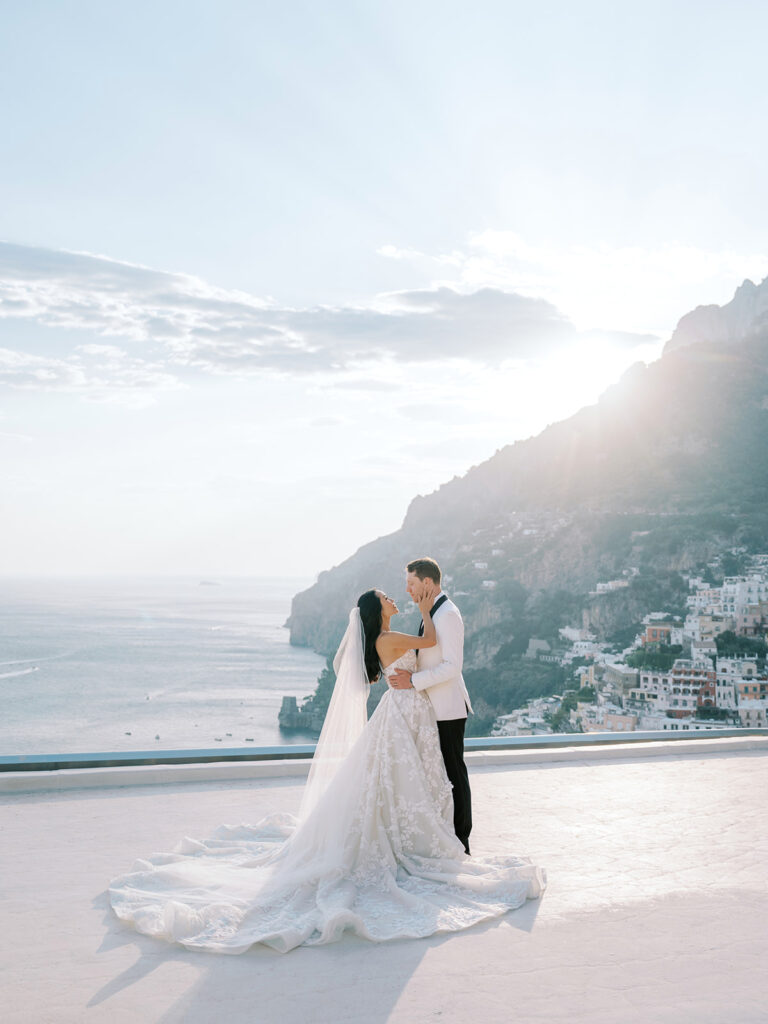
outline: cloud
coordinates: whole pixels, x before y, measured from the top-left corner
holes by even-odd
[[[466,459],[481,459],[487,457],[487,444],[481,439],[456,434],[452,436],[442,435],[438,438],[424,441],[416,441],[402,445],[398,448],[399,458],[405,455],[418,459],[427,458],[431,460],[440,459],[450,461],[455,458],[456,454]]]
[[[587,346],[591,343],[603,343],[623,349],[634,349],[642,345],[658,343],[659,339],[658,335],[647,333],[639,333],[624,331],[612,331],[596,329],[579,332],[579,344]]]
[[[424,402],[426,403],[411,403],[398,406],[397,413],[410,420],[439,423],[444,421],[446,417],[446,409],[444,404]]]
[[[341,417],[337,416],[328,415],[314,418],[309,422],[309,426],[319,428],[336,427],[345,425],[348,421]]]
[[[535,357],[573,342],[576,334],[574,327],[549,302],[488,288],[465,294],[446,287],[440,289],[398,292],[382,297],[377,309],[324,308],[286,313],[284,323],[340,360],[393,357],[410,362],[427,362],[437,359],[469,359],[474,361],[498,363],[504,360]]]
[[[147,392],[174,390],[182,386],[180,381],[161,367],[140,359],[133,358],[115,346],[95,345],[76,346],[69,358],[63,359],[36,355],[0,347],[0,381],[18,390],[61,391],[81,394],[97,401],[121,401],[127,405],[147,405]]]
[[[403,387],[401,383],[394,381],[371,378],[347,377],[338,377],[328,381],[328,387],[334,389],[341,389],[351,391],[357,391],[362,393],[375,392],[393,392],[398,391]]]
[[[623,336],[628,347],[643,343],[634,339],[639,335],[669,335],[682,314],[704,302],[727,302],[745,277],[761,280],[768,272],[768,253],[705,249],[672,243],[657,246],[533,244],[514,231],[489,229],[470,235],[462,249],[430,255],[410,249],[388,245],[377,251],[386,258],[406,263],[431,280],[431,287],[445,286],[464,292],[491,289],[540,297],[566,313],[579,330],[607,324],[618,329],[604,332],[617,344]]]
[[[312,371],[328,366],[288,328],[263,318],[268,303],[239,291],[217,289],[189,275],[167,273],[88,254],[57,251],[0,243],[0,317],[27,318],[47,327],[86,330],[106,338],[115,337],[133,347],[133,362],[129,365],[125,356],[114,381],[116,387],[152,387],[168,385],[168,375],[186,370],[229,372],[264,367],[293,369],[300,364]],[[67,360],[53,361],[50,366],[30,365],[27,378],[17,374],[15,384],[31,384],[41,376],[68,387],[86,387],[77,355]],[[108,356],[92,348],[78,354]],[[102,366],[114,366],[114,360],[103,358]]]
[[[13,441],[30,442],[34,440],[32,436],[18,433],[6,432],[0,431],[0,439]]]
[[[0,375],[13,386],[57,388],[87,392],[157,390],[178,386],[187,375],[325,374],[333,377],[363,372],[361,377],[339,381],[337,386],[365,390],[382,386],[365,377],[365,368],[374,365],[461,360],[483,365],[541,358],[558,349],[578,345],[581,339],[572,323],[549,301],[490,286],[471,290],[447,287],[396,292],[377,297],[369,306],[290,309],[240,291],[215,288],[193,276],[159,271],[98,256],[0,243],[0,317],[30,319],[49,328],[86,330],[105,342],[81,345],[57,360],[29,355],[15,361],[7,351]]]

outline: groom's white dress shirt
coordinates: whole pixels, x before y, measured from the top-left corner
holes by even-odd
[[[432,704],[438,721],[444,721],[465,718],[472,707],[462,674],[463,660],[464,628],[463,621],[457,607],[448,598],[435,613],[433,619],[438,640],[434,647],[418,650],[417,671],[412,674],[411,682],[415,688],[426,692]]]

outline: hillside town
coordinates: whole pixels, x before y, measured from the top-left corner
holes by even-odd
[[[768,553],[750,556],[744,575],[726,576],[718,586],[697,575],[688,578],[687,612],[683,620],[661,610],[649,609],[643,620],[643,631],[620,653],[584,629],[561,628],[562,646],[555,649],[545,641],[531,638],[525,657],[573,666],[573,687],[558,695],[538,698],[495,720],[492,736],[535,735],[556,732],[709,731],[738,728],[765,728],[768,724],[768,677],[765,660],[765,642],[768,629]],[[626,585],[635,570],[629,569],[623,579],[598,583],[593,594],[607,594]]]

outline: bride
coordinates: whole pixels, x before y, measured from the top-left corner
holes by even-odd
[[[469,858],[453,829],[452,793],[440,749],[436,721],[428,696],[416,689],[388,689],[368,722],[365,709],[370,684],[400,668],[415,670],[417,649],[436,646],[436,633],[430,614],[433,592],[427,588],[419,605],[425,626],[423,638],[390,630],[390,621],[399,609],[380,589],[365,592],[353,610],[333,664],[337,680],[304,792],[298,820],[287,814],[271,815],[254,826],[222,826],[207,840],[184,839],[173,854],[155,854],[112,882],[108,893],[115,913],[143,933],[179,943],[188,948],[224,953],[242,953],[256,942],[284,952],[298,946],[333,942],[347,930],[373,941],[430,936],[437,932],[457,931],[501,915],[543,892],[545,871],[518,857]]]

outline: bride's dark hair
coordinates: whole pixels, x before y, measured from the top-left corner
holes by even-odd
[[[382,628],[382,613],[381,602],[376,590],[369,590],[361,595],[357,602],[364,633],[364,660],[369,683],[373,683],[377,681],[381,673],[380,661],[375,645]]]

